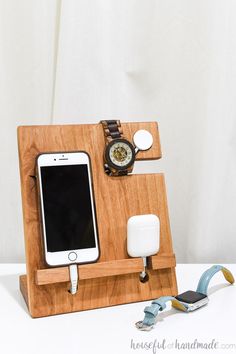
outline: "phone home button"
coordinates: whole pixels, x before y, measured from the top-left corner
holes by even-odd
[[[75,261],[77,258],[77,254],[74,252],[70,252],[68,255],[68,259],[71,261]]]

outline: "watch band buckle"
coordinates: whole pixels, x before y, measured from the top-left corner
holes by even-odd
[[[136,328],[142,331],[151,331],[149,330],[153,329],[153,325],[147,325],[142,322],[144,321],[139,321],[135,323]]]

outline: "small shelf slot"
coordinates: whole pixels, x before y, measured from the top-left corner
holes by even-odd
[[[78,269],[79,275],[79,280],[121,275],[141,272],[143,269],[143,263],[141,258],[128,258],[130,259],[115,260],[107,262],[102,262],[89,264],[79,265]],[[70,281],[69,271],[69,267],[64,266],[62,267],[51,268],[41,269],[36,271],[35,281],[37,285],[45,285],[50,284]],[[163,254],[149,257],[148,269],[160,269],[171,268],[175,267],[176,263],[174,254]]]

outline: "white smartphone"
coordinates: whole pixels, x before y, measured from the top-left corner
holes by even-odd
[[[90,161],[89,155],[85,152],[64,152],[60,153],[46,153],[40,154],[37,158],[37,170],[42,226],[46,261],[48,265],[53,266],[63,265],[75,263],[84,263],[95,262],[99,257],[99,248],[95,205],[93,191]]]

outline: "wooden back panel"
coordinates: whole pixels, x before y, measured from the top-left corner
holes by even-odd
[[[27,279],[23,276],[20,280],[22,293],[27,301],[30,312],[33,317],[38,317],[62,313],[150,299],[169,294],[177,294],[177,288],[174,269],[175,263],[172,247],[164,178],[163,174],[135,175],[116,177],[109,177],[104,173],[103,164],[104,137],[101,124],[88,124],[81,125],[22,126],[18,128],[18,140],[21,182],[24,224]],[[97,264],[79,266],[79,272],[81,276],[78,293],[73,296],[68,293],[68,276],[67,267],[57,268],[48,268],[44,259],[43,246],[39,216],[39,211],[36,182],[32,177],[35,173],[35,161],[37,154],[45,152],[75,151],[82,150],[89,152],[91,160],[100,247],[100,257]],[[143,267],[139,260],[130,258],[127,253],[126,246],[126,227],[128,218],[133,215],[144,214],[153,213],[159,216],[161,225],[160,250],[157,256],[151,258],[149,274],[150,278],[147,283],[141,283],[137,273]],[[152,148],[145,152],[140,152],[137,156],[137,160],[156,159],[161,158],[161,151],[157,122],[146,122],[144,123],[122,123],[124,136],[131,140],[134,133],[139,129],[146,129],[152,133],[154,141]],[[130,267],[130,273],[126,270]]]

